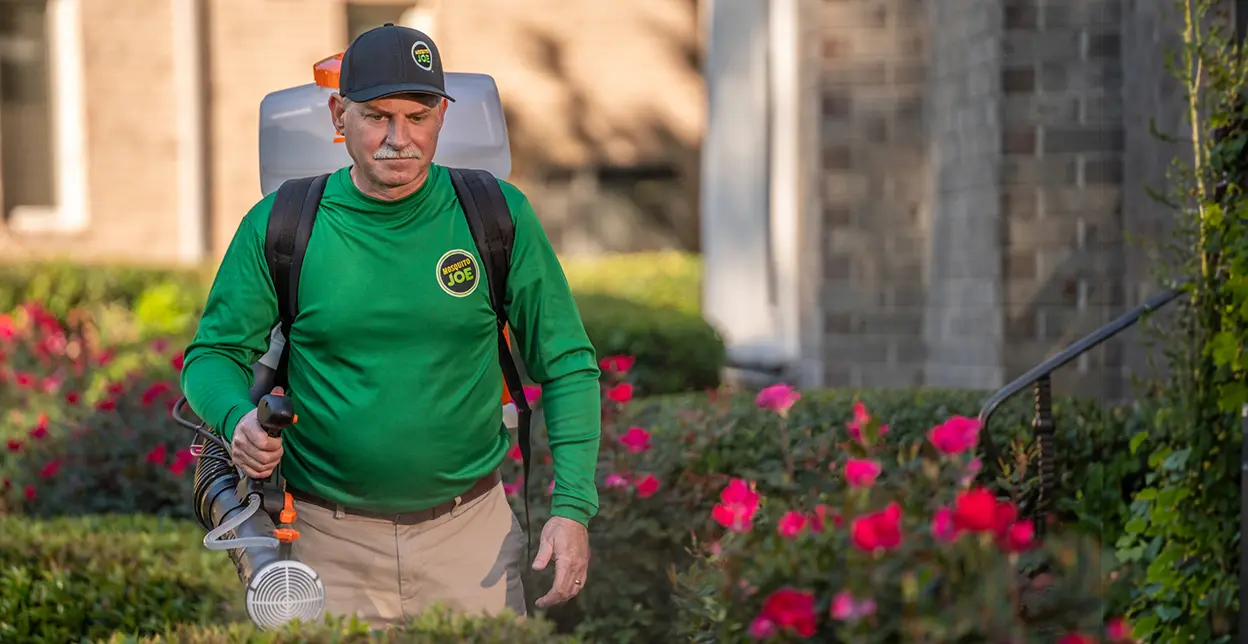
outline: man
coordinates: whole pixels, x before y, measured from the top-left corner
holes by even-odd
[[[267,477],[279,462],[298,515],[294,554],[324,578],[327,612],[382,625],[398,623],[438,601],[462,612],[496,614],[504,608],[526,613],[519,575],[525,537],[503,491],[497,469],[511,445],[503,422],[495,320],[482,270],[474,270],[475,285],[448,287],[439,280],[440,261],[452,251],[483,267],[446,169],[431,163],[448,103],[440,55],[431,38],[417,31],[388,24],[359,36],[343,55],[339,92],[331,98],[332,119],[354,163],[329,177],[301,270],[298,317],[290,332],[289,381],[298,422],[277,440],[260,429],[250,397],[251,363],[265,351],[278,309],[263,250],[272,194],[259,201],[243,219],[219,268],[195,337],[186,350],[181,385],[192,408],[231,443],[235,461],[248,476]],[[530,204],[518,188],[499,180],[516,225],[507,304],[513,339],[532,379],[543,385],[543,404],[557,483],[532,567],[556,566],[553,587],[536,604],[545,607],[569,600],[584,587],[588,556],[587,522],[598,510],[594,478],[600,433],[599,370],[563,272]]]

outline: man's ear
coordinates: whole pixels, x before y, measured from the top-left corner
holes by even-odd
[[[332,93],[329,99],[329,107],[331,115],[331,119],[337,134],[342,134],[345,127],[345,104],[339,93]]]

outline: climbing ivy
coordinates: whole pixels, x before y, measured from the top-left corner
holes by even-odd
[[[1240,408],[1248,401],[1248,357],[1243,349],[1248,336],[1248,202],[1243,191],[1248,174],[1248,112],[1245,108],[1245,64],[1225,2],[1214,0],[1180,0],[1176,5],[1183,42],[1170,57],[1167,66],[1184,87],[1189,133],[1157,135],[1191,143],[1183,158],[1172,162],[1167,191],[1157,196],[1175,209],[1175,231],[1159,276],[1186,282],[1177,313],[1165,320],[1167,374],[1158,394],[1164,402],[1149,431],[1132,438],[1130,449],[1149,456],[1145,485],[1132,499],[1130,518],[1117,545],[1118,560],[1144,570],[1129,611],[1136,637],[1149,642],[1237,642],[1239,519]]]

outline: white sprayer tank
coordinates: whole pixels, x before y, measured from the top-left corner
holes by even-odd
[[[265,96],[260,105],[259,144],[260,180],[263,194],[274,192],[286,180],[335,171],[353,163],[333,126],[329,108],[329,98],[337,89],[340,54],[319,62],[314,67],[314,83],[271,92]],[[511,170],[510,148],[499,91],[492,77],[484,74],[447,72],[446,91],[456,100],[449,103],[433,161],[444,166],[483,169],[502,179],[508,178]]]
[[[329,98],[337,89],[342,54],[338,54],[314,64],[313,83],[272,92],[266,95],[260,105],[259,141],[260,181],[263,194],[267,195],[277,190],[286,180],[332,172],[353,163],[333,126],[329,108]],[[433,161],[444,166],[487,170],[499,179],[508,179],[511,168],[510,148],[499,91],[492,77],[483,74],[447,72],[445,89],[455,100],[449,103]],[[272,330],[269,351],[259,360],[274,370],[285,343],[278,326]],[[514,429],[518,424],[517,409],[504,392],[503,416],[505,425]]]

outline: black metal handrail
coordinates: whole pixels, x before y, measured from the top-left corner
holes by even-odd
[[[1183,294],[1184,281],[1175,286],[1159,292],[1140,305],[1075,342],[1062,351],[1029,370],[994,394],[983,406],[979,415],[981,440],[984,446],[987,460],[986,468],[999,466],[1000,453],[989,429],[990,418],[1004,402],[1034,384],[1036,413],[1032,423],[1040,450],[1040,484],[1041,494],[1034,511],[1038,530],[1043,530],[1048,509],[1057,481],[1057,462],[1055,450],[1055,426],[1052,414],[1051,373],[1138,322],[1141,318],[1166,306]]]

